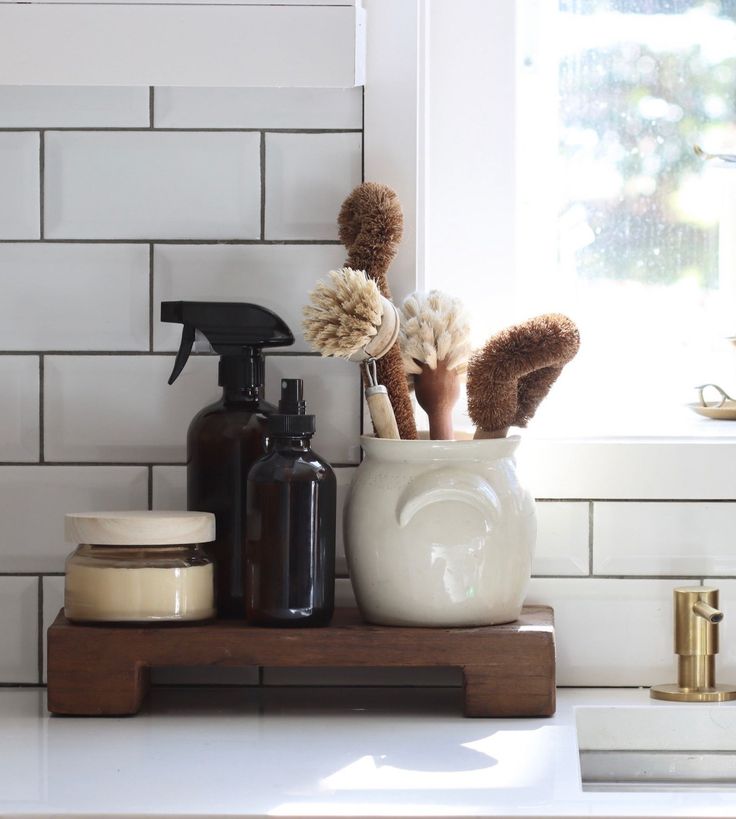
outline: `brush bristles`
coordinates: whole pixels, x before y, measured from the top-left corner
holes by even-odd
[[[465,374],[471,350],[469,339],[470,327],[468,317],[460,300],[435,289],[427,293],[414,293],[406,298],[401,307],[401,319],[400,340],[403,364],[408,375],[421,374],[423,365],[435,370],[439,362],[443,362],[448,370],[455,370],[460,376]]]
[[[577,354],[580,342],[578,329],[572,320],[562,314],[544,314],[517,325],[506,328],[491,338],[482,349],[473,354],[468,367],[468,413],[478,428],[487,432],[504,429],[512,425],[524,427],[532,417],[566,364]]]
[[[375,335],[382,319],[381,297],[377,285],[364,272],[347,267],[330,272],[328,281],[320,281],[310,294],[310,304],[303,308],[303,326],[305,339],[324,356],[348,358],[366,346]]]

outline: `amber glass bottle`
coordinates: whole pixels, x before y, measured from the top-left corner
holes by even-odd
[[[333,469],[309,447],[315,428],[315,416],[305,415],[301,379],[283,379],[278,413],[272,415],[267,422],[269,445],[269,452],[252,466],[248,478],[248,533],[245,553],[246,571],[246,619],[253,624],[284,626],[319,626],[328,624],[334,612],[336,483]]]

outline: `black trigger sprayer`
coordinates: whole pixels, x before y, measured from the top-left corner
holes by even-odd
[[[187,509],[212,512],[216,518],[216,540],[204,547],[215,563],[217,608],[219,617],[245,618],[244,563],[243,551],[247,534],[247,476],[252,464],[265,453],[266,420],[278,410],[264,399],[264,348],[293,345],[294,337],[286,323],[275,313],[258,305],[248,303],[171,301],[161,303],[161,321],[183,324],[182,338],[169,381],[172,385],[187,363],[198,333],[205,337],[214,352],[220,356],[218,384],[223,388],[222,399],[202,409],[190,423],[187,439]]]

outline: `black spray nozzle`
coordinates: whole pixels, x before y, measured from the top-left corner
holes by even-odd
[[[295,340],[287,324],[277,315],[266,308],[251,303],[170,301],[161,303],[161,318],[163,322],[183,324],[182,339],[168,384],[173,384],[185,366],[192,349],[196,330],[205,336],[215,352],[221,356],[242,358],[246,361],[260,358],[260,352],[262,347],[290,346]],[[239,373],[243,379],[248,377],[241,367],[224,368],[225,372]],[[256,365],[252,373],[257,373],[259,369]]]
[[[278,406],[278,410],[280,414],[295,415],[304,415],[306,410],[306,405],[303,396],[303,380],[298,379],[282,379],[281,384],[281,395]]]
[[[315,416],[305,414],[306,406],[303,396],[303,380],[297,379],[281,379],[281,395],[278,407],[278,413],[272,414],[268,420],[268,431],[270,435],[300,437],[313,435],[315,431]]]

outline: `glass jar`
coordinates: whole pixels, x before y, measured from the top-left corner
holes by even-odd
[[[173,622],[206,620],[215,616],[213,566],[200,544],[214,540],[214,517],[211,513],[189,512],[148,512],[74,514],[66,516],[65,525],[67,539],[83,541],[66,560],[64,612],[67,620],[81,622]]]

